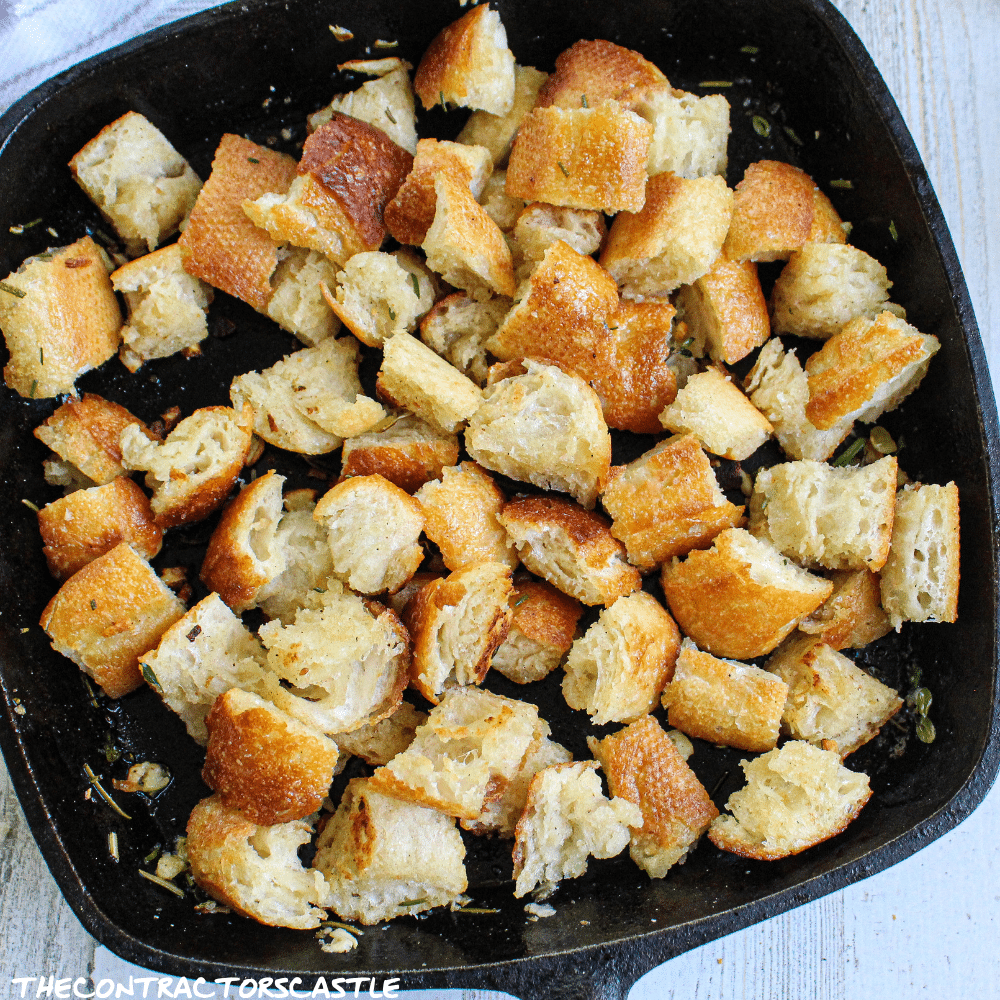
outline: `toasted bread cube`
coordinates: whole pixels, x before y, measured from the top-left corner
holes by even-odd
[[[506,169],[497,169],[488,179],[478,200],[488,215],[505,234],[513,229],[520,214],[526,206],[524,199],[512,197],[506,193]]]
[[[736,187],[732,221],[725,244],[726,255],[733,261],[764,261],[787,260],[792,252],[809,242],[845,243],[846,235],[843,223],[827,197],[803,171],[789,164],[777,161],[764,160],[748,165],[742,180]]]
[[[531,683],[542,679],[558,667],[573,644],[577,626],[584,609],[580,603],[547,583],[529,578],[515,581],[511,602],[513,618],[506,638],[493,655],[492,667],[514,682],[521,684]]]
[[[326,876],[330,892],[329,906],[342,919],[370,925],[402,915],[414,914],[454,902],[468,886],[464,865],[465,847],[453,820],[434,810],[379,793],[370,779],[356,778],[349,783],[337,811],[325,827],[317,843],[314,866]]]
[[[758,473],[750,506],[750,530],[755,536],[766,539],[784,554],[801,563],[832,569],[881,569],[888,555],[893,522],[898,461],[892,456],[886,456],[873,464],[862,467],[837,468],[822,463],[803,461],[777,465]]]
[[[680,288],[677,300],[692,338],[692,353],[700,357],[706,353],[717,362],[734,364],[767,341],[770,335],[770,323],[766,304],[754,262],[732,262],[722,252],[708,272],[693,283]]]
[[[408,493],[413,493],[424,483],[440,477],[444,468],[455,464],[458,459],[457,435],[444,433],[412,414],[404,413],[396,416],[393,422],[383,429],[378,428],[344,441],[341,478],[379,474]]]
[[[106,266],[106,255],[88,235],[69,246],[51,251],[52,257],[31,257],[4,280],[0,304],[0,325],[11,357],[3,372],[6,385],[26,398],[39,399],[75,392],[75,378],[107,361],[119,347],[122,318]]]
[[[831,457],[840,443],[847,437],[853,426],[853,418],[849,415],[826,429],[821,430],[813,424],[807,416],[807,406],[809,402],[809,382],[793,350],[785,351],[780,340],[774,337],[764,345],[753,368],[747,377],[746,384],[752,404],[765,415],[771,424],[776,438],[785,454],[791,458],[824,461]]]
[[[664,685],[672,676],[680,645],[680,635],[672,618],[652,595],[639,591],[620,598],[601,611],[598,621],[591,625],[583,637],[575,641],[566,660],[562,691],[570,708],[586,710],[595,726],[613,722],[630,722],[652,711]]]
[[[232,688],[217,698],[205,720],[209,735],[202,778],[228,808],[238,809],[252,822],[266,826],[302,819],[319,809],[330,788],[339,756],[337,744],[255,694]]]
[[[771,435],[773,428],[764,415],[754,407],[730,377],[717,368],[710,368],[704,372],[690,376],[674,401],[661,412],[660,421],[663,427],[678,434],[693,434],[708,452],[733,460],[742,461],[755,452]]]
[[[516,499],[505,506],[499,517],[526,568],[543,577],[564,593],[588,605],[611,605],[620,597],[641,588],[641,577],[638,571],[627,563],[624,546],[612,536],[608,520],[599,514],[562,499],[532,496]]]
[[[835,587],[830,597],[812,614],[799,623],[799,632],[817,636],[835,650],[863,647],[888,633],[892,627],[888,617],[882,607],[879,576],[867,569],[836,571],[829,576]]]
[[[369,764],[384,765],[406,749],[413,741],[417,729],[427,721],[427,714],[416,709],[404,700],[393,714],[376,723],[368,724],[350,732],[337,734],[337,744],[341,752],[360,757]]]
[[[211,406],[197,410],[178,424],[163,442],[150,441],[136,425],[130,424],[121,432],[122,464],[127,468],[146,472],[145,485],[153,491],[152,504],[156,522],[160,527],[167,528],[203,519],[222,505],[243,466],[251,445],[253,414],[248,404],[240,411],[220,406]]]
[[[888,307],[888,289],[892,287],[885,268],[876,260],[857,248],[845,244],[807,243],[800,250],[793,252],[777,280],[772,295],[772,308],[775,332],[822,339],[831,337],[850,321],[860,316],[872,319]]]
[[[599,261],[617,281],[625,297],[636,298],[652,295],[666,295],[683,284],[689,284],[708,273],[721,251],[732,213],[733,195],[720,176],[684,179],[670,172],[650,178],[642,211],[621,213],[615,218]]]
[[[626,466],[612,467],[601,501],[612,518],[611,533],[626,546],[629,562],[647,573],[675,556],[683,555],[695,548],[707,547],[721,531],[743,524],[743,508],[730,504],[719,486],[707,456],[692,435],[670,437]]]
[[[767,542],[756,538],[743,529],[732,528],[717,536],[710,551],[692,551],[683,563],[676,559],[663,567],[662,584],[669,609],[683,632],[701,648],[716,656],[745,660],[769,653],[794,629],[800,620],[815,610],[832,592],[833,584],[811,574],[792,563]]]
[[[544,258],[548,249],[556,240],[560,240],[582,255],[589,256],[599,251],[607,234],[607,227],[601,213],[592,210],[555,206],[536,202],[527,206],[516,221],[513,235],[521,262],[518,273],[520,279],[527,277]]]
[[[755,666],[727,659],[720,659],[699,650],[689,639],[684,639],[672,678],[663,690],[662,703],[668,710],[668,722],[686,735],[752,752],[763,752],[776,747],[788,687],[785,681]]]
[[[209,741],[205,718],[216,698],[233,687],[263,695],[266,690],[266,651],[258,639],[214,592],[193,607],[162,634],[157,645],[141,656],[142,675],[168,706],[180,716],[192,738],[203,746]]]
[[[58,580],[65,580],[95,558],[109,551],[122,542],[128,542],[138,554],[148,560],[158,555],[162,541],[162,529],[155,524],[148,498],[139,486],[127,477],[119,477],[105,485],[76,491],[45,506],[38,513],[39,528],[44,545],[43,551],[51,574]]]
[[[274,825],[258,825],[237,809],[228,807],[214,794],[195,805],[187,824],[187,849],[194,880],[207,894],[236,912],[266,925],[308,929],[318,927],[326,912],[318,907],[328,905],[328,887],[321,872],[303,868],[298,856],[299,849],[311,841],[313,826],[302,819]]]
[[[323,295],[321,286],[336,287],[337,270],[327,258],[313,251],[292,247],[281,261],[271,280],[273,292],[266,309],[267,315],[285,330],[293,334],[306,346],[314,346],[321,341],[334,336],[340,330],[340,322]]]
[[[417,541],[424,526],[424,517],[419,503],[402,490],[379,475],[352,477],[336,485],[323,496],[316,507],[314,517],[327,527],[335,575],[354,590],[366,594],[396,591],[413,575],[423,558],[423,550]]]
[[[588,736],[588,745],[606,775],[611,796],[632,802],[641,808],[643,825],[631,831],[630,854],[637,865],[653,878],[662,878],[674,864],[683,863],[718,812],[708,793],[669,737],[653,717],[648,715],[602,740]]]
[[[710,826],[708,836],[714,845],[743,857],[761,860],[776,860],[799,853],[842,832],[859,813],[871,794],[867,775],[853,772],[842,765],[836,752],[822,750],[800,741],[792,741],[751,761],[740,762],[748,781],[744,787],[730,796],[726,806],[732,813],[720,815]]]
[[[438,103],[483,110],[496,115],[505,115],[512,110],[515,93],[515,62],[513,54],[507,46],[507,36],[499,15],[484,4],[474,8],[441,31],[426,49],[414,76],[414,88],[426,111]]]
[[[808,419],[819,429],[828,429],[848,420],[860,420],[869,424],[886,412],[896,408],[919,385],[927,371],[930,359],[941,347],[937,337],[923,334],[890,312],[884,311],[873,320],[858,316],[825,342],[822,349],[808,359],[805,367],[809,389],[809,400],[805,409]]]
[[[426,521],[424,531],[427,537],[439,547],[446,567],[454,571],[485,562],[500,562],[513,569],[519,564],[516,550],[497,519],[506,499],[490,475],[474,462],[464,462],[460,465],[444,469],[440,479],[424,484],[414,496],[421,504]]]
[[[570,493],[584,508],[592,508],[610,468],[611,442],[598,397],[582,378],[553,365],[529,358],[525,360],[526,374],[506,378],[484,389],[482,406],[472,415],[464,438],[469,455],[482,466],[521,481],[528,481],[540,487]]]
[[[476,685],[482,682],[494,652],[506,636],[512,616],[509,601],[512,591],[510,566],[495,562],[480,562],[454,572],[447,577],[433,580],[420,590],[406,606],[405,619],[413,639],[411,683],[431,704],[438,704],[443,691],[454,685]]]
[[[630,841],[630,827],[642,827],[644,822],[641,807],[623,798],[606,799],[603,795],[595,761],[554,765],[539,771],[531,781],[525,810],[516,827],[514,853],[515,897],[521,898],[538,886],[550,892],[561,879],[579,877],[586,872],[588,857],[609,858],[619,854]]]
[[[134,690],[142,684],[139,660],[142,654],[156,645],[165,631],[184,614],[184,605],[160,579],[146,561],[134,552],[127,542],[122,542],[108,552],[91,561],[65,582],[44,609],[39,623],[49,636],[53,648],[72,660],[99,685],[108,697],[118,698]]]
[[[943,486],[917,483],[905,486],[897,495],[889,556],[881,575],[882,603],[894,628],[899,631],[902,621],[924,621],[953,622],[957,619],[960,570],[959,549],[959,496],[957,486],[953,482]]]
[[[264,312],[273,293],[270,280],[279,264],[278,248],[267,233],[255,225],[242,209],[243,202],[269,194],[281,199],[295,180],[296,164],[290,156],[275,152],[236,135],[223,135],[212,164],[212,171],[192,209],[189,223],[179,241],[184,253],[184,270],[210,285],[243,300],[259,311]]]
[[[794,633],[768,659],[765,668],[780,677],[789,687],[782,717],[783,731],[794,739],[806,741],[823,749],[834,749],[844,758],[877,735],[881,728],[904,704],[896,691],[877,680],[819,638]]]
[[[130,111],[106,127],[74,156],[69,164],[75,180],[111,223],[133,256],[153,250],[178,229],[191,211],[201,187],[200,179],[164,135],[141,114]]]
[[[539,724],[537,709],[534,705],[493,694],[476,687],[460,686],[448,690],[429,715],[427,722],[417,730],[415,739],[405,751],[377,770],[371,779],[373,787],[381,792],[437,809],[446,814],[473,822],[490,803],[500,800],[506,788],[515,776],[537,732]]]
[[[506,190],[509,195],[528,201],[615,213],[621,211],[638,212],[646,200],[646,163],[653,127],[636,114],[623,108],[615,101],[607,100],[588,107],[536,107],[522,122],[510,154],[507,170]]]
[[[426,344],[479,386],[483,386],[487,380],[486,342],[494,333],[511,307],[511,300],[503,296],[480,302],[463,292],[456,292],[438,301],[420,322],[420,337]]]

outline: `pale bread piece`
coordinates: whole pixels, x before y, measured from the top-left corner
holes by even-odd
[[[134,552],[127,542],[122,542],[113,549],[91,561],[65,582],[45,607],[39,623],[49,636],[53,649],[72,660],[99,685],[109,698],[119,698],[143,684],[139,663],[142,654],[156,645],[165,631],[185,613],[184,605],[159,578],[146,560]]]
[[[78,490],[43,507],[38,513],[39,528],[43,543],[43,553],[52,576],[61,581],[67,579],[95,558],[126,541],[143,558],[150,560],[160,552],[163,530],[154,523],[154,516],[148,499],[140,487],[129,478],[122,476],[105,485]]]
[[[337,745],[342,752],[360,757],[368,763],[374,765],[384,765],[406,749],[413,741],[417,729],[427,721],[427,714],[415,708],[404,700],[393,714],[375,723],[365,725],[348,733],[336,734]]]
[[[414,88],[426,111],[438,103],[481,110],[497,115],[507,115],[513,107],[516,86],[514,55],[507,46],[506,32],[497,12],[483,4],[474,8],[441,31],[426,49],[414,76]]]
[[[567,703],[571,708],[586,710],[594,725],[603,725],[609,722],[631,722],[653,710],[664,684],[672,677],[680,645],[680,634],[672,618],[653,596],[642,590],[619,598],[601,611],[598,621],[591,625],[583,637],[575,641],[566,659],[562,690]]]
[[[822,748],[835,750],[844,758],[872,739],[903,705],[896,691],[876,679],[819,638],[793,633],[768,659],[764,668],[780,677],[788,686],[787,700],[782,715],[782,730],[796,740],[803,740]]]
[[[216,698],[234,687],[262,695],[266,692],[266,651],[258,639],[214,592],[194,606],[161,635],[157,644],[141,657],[142,676],[169,708],[179,715],[193,740],[204,746],[209,741],[205,718]]]
[[[611,795],[631,802],[641,807],[643,826],[631,830],[630,853],[634,862],[652,878],[662,878],[673,865],[684,862],[712,821],[719,813],[708,793],[668,735],[652,716],[648,715],[602,740],[588,736],[588,745],[606,775]]]
[[[496,169],[488,179],[478,200],[488,215],[504,233],[508,233],[513,229],[520,214],[526,206],[525,199],[510,196],[506,190],[506,169]]]
[[[290,246],[271,278],[273,292],[266,309],[266,314],[285,330],[293,334],[307,347],[315,346],[321,341],[334,336],[340,330],[340,322],[323,295],[322,286],[336,287],[336,267],[324,256],[314,251]]]
[[[707,547],[721,531],[743,525],[743,507],[730,504],[720,488],[708,457],[692,435],[679,435],[667,439],[627,465],[612,467],[601,498],[604,507],[612,517],[611,534],[626,546],[629,562],[647,573],[672,558],[694,549]]]
[[[544,258],[547,250],[556,240],[560,240],[586,257],[599,251],[607,235],[607,228],[602,214],[596,211],[535,202],[525,207],[518,217],[513,230],[513,235],[516,246],[515,252],[518,263],[517,276],[519,281],[526,279]]]
[[[801,619],[814,611],[832,592],[833,584],[811,574],[792,563],[772,546],[739,528],[732,528],[717,536],[710,550],[691,552],[683,562],[676,560],[663,566],[662,585],[669,609],[683,632],[701,648],[716,656],[744,660],[770,653],[793,629]]]
[[[882,608],[879,576],[867,569],[832,572],[829,576],[835,587],[830,597],[813,613],[799,623],[798,631],[817,636],[834,649],[863,647],[888,633],[892,628],[888,616]]]
[[[959,495],[957,486],[953,482],[944,486],[929,484],[908,484],[897,495],[889,556],[881,575],[882,602],[893,627],[899,632],[902,621],[928,621],[953,622],[957,619],[960,570],[959,535]]]
[[[801,852],[842,832],[857,815],[871,796],[868,775],[852,772],[841,764],[838,753],[819,749],[801,741],[792,741],[751,761],[740,762],[748,783],[729,797],[726,807],[732,813],[720,815],[710,826],[708,836],[714,845],[743,857],[761,860],[778,860]]]
[[[512,300],[506,297],[498,297],[483,301],[477,301],[465,292],[455,292],[439,300],[420,321],[420,337],[426,344],[479,386],[485,385],[488,371],[486,343],[495,332],[512,306]]]
[[[888,557],[896,492],[898,463],[894,456],[887,455],[869,466],[840,468],[806,460],[773,466],[758,473],[749,507],[749,529],[755,536],[766,539],[783,553],[802,564],[830,569],[861,569],[880,570]]]
[[[468,885],[464,864],[465,847],[454,821],[438,811],[380,793],[371,779],[355,778],[349,783],[338,809],[321,832],[313,865],[326,877],[329,889],[328,905],[339,918],[371,925],[397,917],[416,914],[457,901]]]
[[[514,853],[515,898],[520,898],[539,886],[545,891],[552,891],[561,879],[579,877],[586,872],[588,857],[607,858],[617,856],[630,842],[630,827],[642,827],[644,822],[641,807],[623,798],[606,799],[602,793],[595,760],[547,767],[536,774],[531,783],[524,812],[516,827]]]
[[[689,284],[708,273],[719,255],[728,230],[733,208],[733,195],[722,177],[715,175],[685,180],[672,173],[663,173],[649,179],[642,210],[621,212],[614,220],[600,257],[600,263],[617,281],[624,297],[635,298],[668,294],[683,284]]]
[[[201,181],[186,161],[159,130],[141,114],[131,110],[107,126],[72,158],[69,165],[75,180],[111,223],[133,257],[154,249],[181,227],[191,211],[201,187]]]
[[[106,256],[89,235],[70,245],[27,259],[2,282],[9,290],[0,295],[0,325],[11,357],[3,370],[5,384],[23,397],[31,399],[49,398],[65,393],[75,394],[75,378],[107,361],[119,347],[122,317],[109,276]]]
[[[97,485],[93,480],[85,476],[75,466],[53,455],[42,461],[44,479],[51,486],[63,487],[64,497],[77,490],[90,488]]]
[[[302,819],[319,810],[330,789],[339,757],[337,744],[253,693],[234,688],[217,697],[205,720],[209,736],[201,777],[227,807],[240,810],[252,822],[266,826]]]
[[[256,824],[240,811],[224,805],[217,795],[200,801],[193,809],[186,827],[188,856],[194,881],[211,897],[236,912],[266,925],[306,929],[317,928],[326,914],[320,907],[328,905],[329,889],[321,872],[303,868],[297,852],[312,839],[313,826],[303,819],[269,826]]]
[[[688,638],[681,645],[671,681],[662,692],[662,704],[668,711],[669,724],[689,736],[703,739],[717,745],[725,745],[752,752],[765,752],[776,746],[788,689],[786,682],[756,666],[728,659],[721,659],[700,650]]]

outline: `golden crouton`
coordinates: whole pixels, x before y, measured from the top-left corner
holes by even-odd
[[[266,314],[285,330],[293,334],[306,346],[313,346],[337,333],[341,324],[323,295],[322,286],[335,287],[337,274],[335,267],[325,256],[304,248],[290,247],[271,278],[273,293],[267,306]]]
[[[480,196],[479,201],[489,216],[505,234],[513,229],[518,217],[525,207],[525,199],[509,196],[506,191],[506,169],[496,169],[488,179]]]
[[[417,729],[427,721],[427,714],[416,709],[409,702],[402,701],[394,713],[376,723],[366,725],[347,733],[337,734],[337,744],[341,752],[360,757],[369,764],[384,765],[401,753],[412,743]]]
[[[198,196],[187,227],[179,242],[185,254],[184,270],[209,284],[245,301],[259,311],[265,311],[273,290],[269,280],[279,264],[278,249],[266,231],[257,227],[243,211],[243,202],[269,194],[282,197],[295,179],[296,163],[291,157],[275,152],[236,135],[223,135],[212,164],[212,172]]]
[[[662,878],[674,864],[683,863],[718,812],[708,793],[669,737],[653,717],[648,715],[602,740],[588,736],[588,745],[606,775],[611,795],[632,802],[642,808],[642,827],[632,829],[630,851],[633,861],[652,878]]]
[[[743,178],[736,187],[732,221],[725,244],[726,255],[733,261],[751,260],[756,262],[788,259],[790,254],[808,242],[845,243],[846,234],[839,216],[827,197],[803,171],[789,164],[777,161],[763,160],[748,165]]]
[[[738,528],[732,528],[717,536],[710,551],[692,551],[683,562],[676,560],[663,566],[662,583],[667,603],[681,630],[701,648],[717,656],[745,660],[769,653],[793,630],[801,619],[815,610],[832,593],[833,583],[810,574],[792,563],[769,544]]]
[[[743,524],[743,509],[728,502],[719,486],[707,455],[692,435],[670,437],[628,465],[612,467],[602,497],[602,503],[612,518],[611,533],[625,545],[630,563],[647,572],[676,556],[685,554],[695,548],[707,547],[720,532]]]
[[[79,375],[108,361],[118,348],[122,319],[102,251],[88,235],[69,246],[25,260],[17,271],[7,276],[0,288],[0,325],[11,357],[3,372],[6,385],[26,398],[39,399],[75,392],[74,382]]]
[[[420,337],[426,344],[479,386],[483,386],[487,380],[486,342],[495,332],[512,305],[510,298],[500,297],[480,302],[463,292],[456,292],[438,301],[420,322]]]
[[[156,646],[164,632],[184,614],[184,605],[159,578],[146,561],[134,552],[127,542],[122,542],[108,552],[91,561],[65,582],[43,611],[40,624],[51,640],[53,648],[72,660],[99,685],[108,697],[118,698],[134,690],[142,684],[139,660],[142,654]]]
[[[859,570],[835,571],[829,576],[835,587],[830,597],[814,612],[800,622],[798,628],[800,632],[817,636],[835,650],[863,647],[888,633],[892,627],[881,605],[880,581],[878,576],[866,568]]]
[[[76,491],[45,506],[38,513],[39,528],[44,545],[43,551],[51,574],[58,580],[65,580],[95,558],[109,551],[121,542],[128,542],[136,552],[148,560],[158,555],[162,541],[162,529],[155,524],[149,501],[142,489],[129,478],[122,476],[105,485]]]

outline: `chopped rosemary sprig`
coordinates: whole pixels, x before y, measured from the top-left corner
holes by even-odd
[[[529,594],[523,594],[516,600],[512,606],[513,609],[516,609],[522,605],[530,599],[531,595]]]
[[[353,934],[360,936],[364,936],[364,931],[348,924],[343,923],[331,920],[324,920],[321,925],[322,927],[338,928],[343,929]]]
[[[865,438],[860,438],[855,441],[830,464],[836,467],[844,467],[851,464],[865,446]]]
[[[439,91],[439,99],[444,111],[448,113],[448,106],[446,101],[443,95],[443,91]]]
[[[389,108],[385,108],[384,112],[392,124],[397,124],[397,121]]]
[[[589,106],[586,94],[581,94],[581,106],[584,108],[589,108]]]
[[[110,855],[114,861],[119,862],[119,854],[118,837],[116,831],[110,831],[108,834],[108,843]]]
[[[752,45],[746,45],[740,48],[741,53],[751,55],[755,55],[759,53],[759,47]]]
[[[29,398],[35,398],[38,384],[38,380],[34,379],[31,385],[29,394]]]
[[[889,227],[889,231],[890,235],[894,242],[898,242],[899,237],[897,228],[894,220],[890,220]]]
[[[558,161],[557,164],[559,168],[565,177],[569,177],[570,175],[569,171],[561,161]]]
[[[247,160],[252,163],[259,164],[260,160],[258,158],[247,156]]]
[[[127,820],[131,820],[133,818],[123,811],[108,793],[103,788],[99,780],[88,764],[84,763],[84,770],[92,786],[106,803],[117,813]]]
[[[183,890],[167,880],[141,869],[137,869],[140,876],[145,878],[150,881],[171,892],[178,897],[183,898],[185,894]]]
[[[9,232],[16,235],[20,235],[26,230],[34,227],[42,222],[42,217],[39,217],[26,223],[9,227]]]
[[[458,907],[453,911],[459,913],[482,914],[495,914],[501,912],[499,909],[495,908],[475,907],[468,906],[464,907]]]
[[[0,281],[0,290],[1,290],[18,298],[22,298],[26,297],[26,292],[23,290],[3,281]]]
[[[39,507],[31,501],[27,499],[22,498],[21,503],[28,507],[37,513],[39,511]]]
[[[405,907],[410,907],[419,905],[423,904],[427,902],[427,897],[413,900],[406,900],[402,901],[399,905]]]
[[[727,88],[733,86],[732,81],[718,80],[712,80],[708,81],[702,81],[697,85],[703,88]]]
[[[416,274],[411,272],[410,276],[411,282],[413,286],[414,292],[419,298],[420,294],[419,280]]]
[[[752,119],[753,128],[758,135],[765,138],[769,137],[771,133],[771,126],[767,119],[759,115],[754,115]]]
[[[156,845],[147,856],[143,859],[143,863],[150,864],[158,858],[162,849],[160,845]]]
[[[853,190],[853,182],[849,179],[834,179],[829,182],[831,188],[847,190]]]
[[[153,670],[148,664],[144,662],[140,664],[142,675],[145,681],[158,691],[161,690],[161,686]]]
[[[792,128],[784,125],[783,130],[791,141],[798,146],[804,145],[803,141],[798,136]]]

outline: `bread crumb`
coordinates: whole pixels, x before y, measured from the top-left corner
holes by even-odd
[[[358,947],[358,941],[351,933],[341,928],[325,928],[316,933],[317,938],[320,942],[320,947],[323,952],[338,954],[350,952]]]
[[[525,913],[529,914],[528,920],[536,923],[538,919],[554,916],[556,912],[554,907],[548,904],[529,903],[524,906]],[[585,920],[580,923],[587,923]]]

